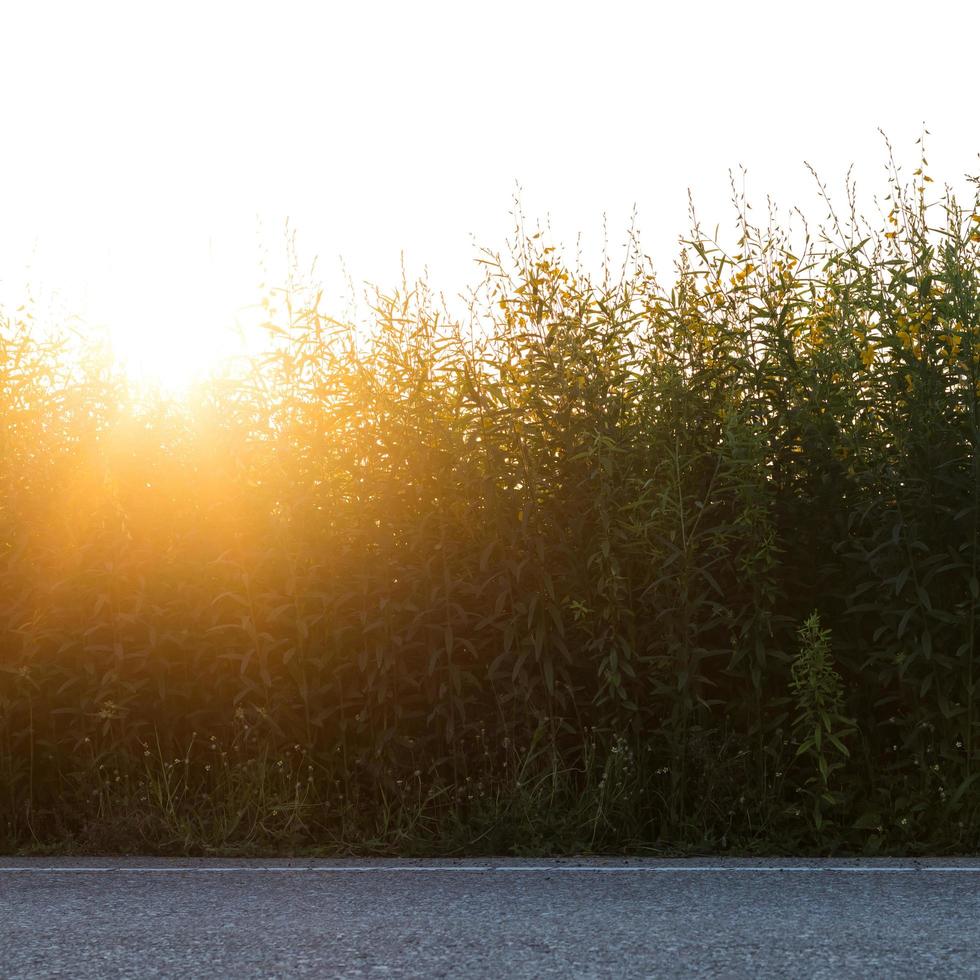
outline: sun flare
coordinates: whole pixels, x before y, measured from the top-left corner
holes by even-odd
[[[226,263],[185,260],[179,264],[161,255],[152,266],[154,274],[142,274],[131,268],[124,280],[128,283],[115,291],[112,300],[99,311],[100,326],[104,328],[116,364],[136,383],[178,394],[206,379],[246,351],[246,329],[258,308],[255,279]],[[178,252],[175,242],[170,256]]]
[[[235,328],[233,317],[210,297],[200,297],[190,304],[185,300],[179,304],[163,304],[149,314],[114,317],[106,326],[115,362],[135,383],[159,387],[173,393],[185,390],[196,382],[204,380],[241,351],[240,337]]]

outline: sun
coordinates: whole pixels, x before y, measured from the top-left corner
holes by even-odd
[[[172,394],[179,394],[212,375],[242,352],[242,343],[234,321],[234,312],[205,296],[184,296],[180,303],[160,303],[152,310],[113,318],[107,325],[109,340],[116,364],[135,382],[141,385],[158,387]]]
[[[172,395],[184,394],[196,383],[204,380],[246,353],[246,331],[256,305],[257,288],[245,278],[215,274],[215,269],[207,264],[185,264],[176,275],[167,275],[159,263],[146,274],[119,277],[101,320],[116,364],[138,385],[158,388]]]

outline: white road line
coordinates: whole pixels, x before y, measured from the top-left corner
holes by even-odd
[[[677,867],[661,866],[418,866],[230,866],[121,866],[0,866],[0,874],[109,874],[145,873],[164,874],[192,873],[199,874],[230,873],[288,874],[305,873],[338,874],[430,873],[492,874],[497,873],[523,874],[588,873],[696,874],[701,873],[747,874],[770,873],[857,873],[861,874],[930,873],[980,873],[980,865],[962,866],[793,866],[789,865],[750,867],[706,866]]]

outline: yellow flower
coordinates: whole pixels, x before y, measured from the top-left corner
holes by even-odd
[[[962,340],[961,335],[951,334],[942,334],[940,338],[946,345],[948,349],[947,358],[951,363],[958,355]]]
[[[860,354],[862,362],[866,368],[869,368],[873,362],[875,354],[873,345],[869,344]]]
[[[756,268],[753,263],[750,262],[746,264],[744,269],[734,275],[731,280],[733,285],[738,285],[744,282],[746,279]]]

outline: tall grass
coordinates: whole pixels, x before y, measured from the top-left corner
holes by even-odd
[[[485,275],[466,317],[453,317],[421,286],[376,295],[368,325],[334,321],[315,292],[294,288],[278,293],[265,351],[245,371],[214,381],[183,403],[148,402],[91,351],[80,355],[11,316],[0,323],[0,834],[4,847],[188,850],[558,851],[711,849],[900,851],[976,849],[980,832],[977,685],[980,337],[980,213],[935,188],[922,166],[908,185],[895,173],[880,228],[855,215],[797,243],[777,227],[753,227],[743,206],[734,254],[694,229],[668,291],[635,246],[620,274],[587,275],[538,235],[519,233],[508,256],[484,255]]]

